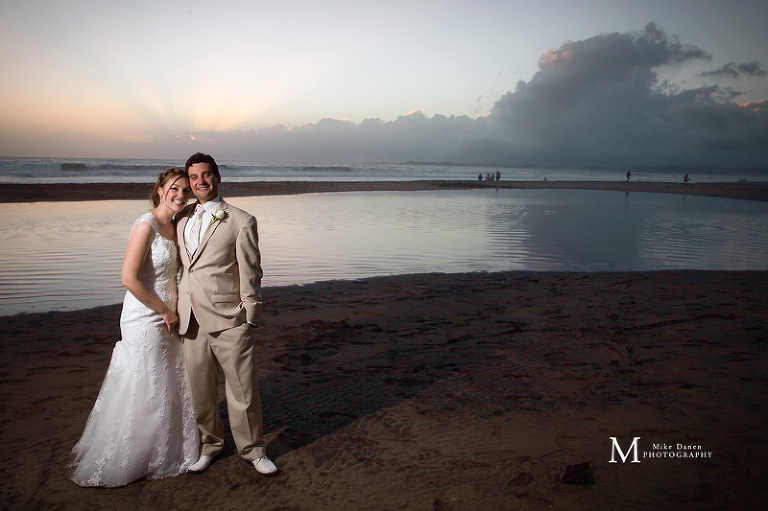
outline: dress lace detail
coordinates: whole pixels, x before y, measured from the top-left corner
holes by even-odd
[[[144,305],[128,291],[125,296],[120,323],[122,338],[114,347],[111,361],[101,389],[88,420],[82,437],[73,449],[72,480],[80,486],[122,486],[142,478],[155,479],[182,474],[198,458],[198,434],[193,412],[191,394],[178,335],[167,331],[161,316]],[[151,289],[172,309],[176,309],[179,262],[175,241],[164,238],[159,232],[157,221],[150,212],[136,220],[134,226],[147,221],[154,228],[155,236],[139,276],[142,282]]]

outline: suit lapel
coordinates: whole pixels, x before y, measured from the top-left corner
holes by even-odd
[[[197,202],[187,207],[188,211],[178,220],[177,231],[179,234],[177,236],[180,256],[182,259],[182,263],[187,266],[190,264],[190,260],[186,246],[186,239],[185,235],[186,225],[188,221],[195,209]]]

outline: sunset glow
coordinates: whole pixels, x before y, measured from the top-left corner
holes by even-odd
[[[0,155],[21,156],[53,155],[135,157],[167,156],[193,149],[196,142],[207,139],[242,158],[261,157],[279,149],[272,157],[290,159],[290,150],[313,124],[322,142],[312,141],[300,154],[308,159],[321,144],[325,158],[356,159],[398,158],[406,153],[429,159],[470,158],[450,152],[479,140],[496,140],[491,145],[503,155],[482,158],[525,158],[559,136],[555,114],[535,99],[543,94],[557,94],[557,104],[570,97],[576,82],[584,93],[610,75],[625,80],[617,94],[644,94],[662,72],[669,73],[668,90],[725,90],[738,103],[763,113],[768,95],[768,38],[760,20],[768,18],[768,3],[743,0],[750,8],[739,9],[711,0],[681,0],[677,2],[619,0],[607,11],[599,0],[537,4],[483,0],[474,4],[392,1],[383,10],[372,4],[335,0],[318,5],[303,2],[282,4],[236,1],[214,4],[195,0],[158,5],[139,3],[128,8],[92,0],[82,0],[73,4],[52,3],[42,10],[33,2],[4,2],[0,14],[6,23],[0,39]],[[365,137],[348,150],[332,135],[320,135],[322,119],[344,120],[353,132],[366,121]],[[661,44],[658,53],[637,60],[635,71],[608,68],[638,57],[626,53]],[[402,122],[418,113],[432,132],[419,133]],[[650,22],[655,32],[642,44],[634,46]],[[647,105],[640,96],[622,98],[623,105]],[[162,145],[184,133],[190,145]],[[387,128],[385,142],[371,127]],[[564,70],[560,76],[548,76],[548,68]],[[597,106],[571,104],[582,112]],[[242,133],[251,133],[256,139],[241,141]],[[276,126],[286,127],[278,143]],[[505,127],[507,134],[483,131]],[[645,111],[639,118],[651,118],[656,114]],[[539,96],[527,95],[540,86]],[[485,153],[473,150],[473,160]],[[572,77],[569,69],[583,71]]]
[[[756,114],[764,114],[768,109],[768,100],[761,100],[755,102],[747,103],[740,105],[744,108],[751,111]]]
[[[570,60],[572,56],[572,52],[568,51],[569,50],[557,51],[552,49],[548,49],[541,57],[541,61],[548,64],[554,64],[561,61],[566,61]]]

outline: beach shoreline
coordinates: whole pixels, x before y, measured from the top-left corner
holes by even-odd
[[[279,476],[265,479],[238,458],[229,435],[224,452],[205,474],[138,482],[117,490],[82,489],[67,479],[68,453],[81,434],[119,336],[120,304],[73,312],[49,312],[0,317],[1,433],[9,440],[2,456],[0,496],[4,509],[201,509],[411,509],[415,510],[532,509],[757,509],[765,502],[768,464],[764,456],[768,375],[767,272],[660,271],[603,273],[521,272],[407,275],[264,289],[265,313],[258,331],[258,368],[269,453],[281,469]],[[633,439],[638,438],[640,463],[611,462],[613,436],[627,454]],[[589,464],[578,479],[563,479],[569,465]]]
[[[0,460],[0,501],[5,509],[190,509],[209,508],[433,510],[539,509],[608,510],[632,507],[646,509],[759,508],[767,496],[768,461],[764,459],[768,371],[768,271],[673,271],[635,272],[533,272],[529,271],[415,274],[264,288],[265,313],[258,331],[258,368],[269,453],[282,473],[266,479],[238,458],[230,435],[222,454],[205,474],[138,482],[117,490],[82,489],[69,480],[67,463],[96,397],[120,333],[120,303],[70,312],[31,313],[0,317],[0,433],[10,441]],[[687,194],[760,201],[768,201],[768,183],[521,182],[419,181],[373,182],[255,182],[222,184],[224,197],[336,192],[486,189],[574,189]],[[145,199],[149,184],[106,184],[6,185],[0,189],[0,202]],[[626,454],[637,438],[639,462],[611,462],[614,437]],[[218,383],[225,420],[224,384]]]
[[[758,201],[768,201],[768,182],[675,183],[671,182],[613,181],[512,181],[484,182],[465,180],[366,181],[277,181],[229,182],[225,180],[221,186],[222,195],[232,197],[275,195],[289,195],[310,193],[388,191],[397,192],[431,190],[489,189],[572,189],[651,193],[668,193],[728,198]],[[151,185],[146,183],[58,183],[54,184],[5,184],[0,187],[0,203],[56,201],[140,200],[148,197]]]

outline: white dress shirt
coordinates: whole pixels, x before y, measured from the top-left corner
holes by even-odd
[[[213,213],[219,206],[221,202],[221,197],[219,195],[214,199],[209,201],[202,205],[205,211],[201,220],[200,237],[200,241],[202,241],[203,237],[213,221]],[[188,240],[193,222],[190,218],[185,227],[185,240]]]

